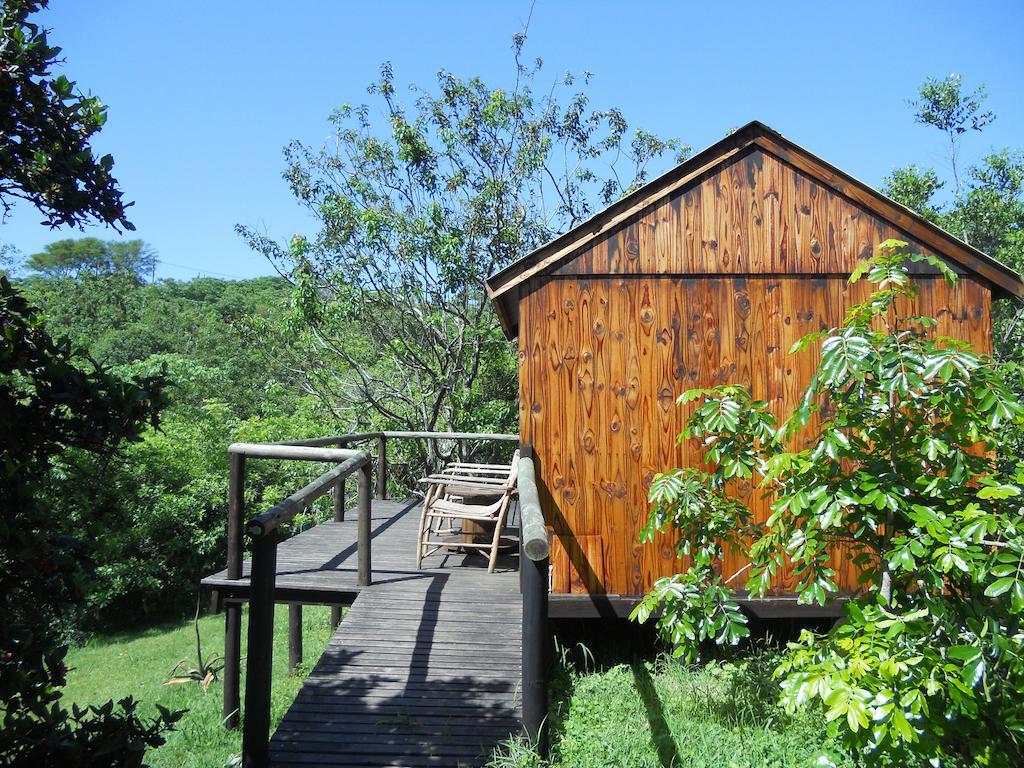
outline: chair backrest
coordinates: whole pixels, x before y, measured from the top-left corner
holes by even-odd
[[[506,488],[510,490],[514,490],[517,484],[520,450],[517,448],[513,455],[510,468],[510,472],[506,484]]]

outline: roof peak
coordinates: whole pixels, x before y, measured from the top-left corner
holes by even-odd
[[[824,186],[870,210],[873,214],[912,236],[981,278],[992,287],[996,295],[1024,295],[1024,285],[1016,272],[928,221],[912,210],[900,204],[801,147],[761,121],[752,120],[560,235],[489,277],[486,284],[488,294],[497,304],[499,315],[507,334],[514,335],[517,324],[517,306],[512,306],[509,296],[515,293],[512,289],[529,278],[547,273],[574,252],[658,200],[723,164],[754,145],[820,181]]]

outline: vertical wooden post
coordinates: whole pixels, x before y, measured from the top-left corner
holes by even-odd
[[[341,606],[331,606],[330,613],[330,621],[332,629],[337,629],[341,622],[342,616],[342,611]]]
[[[236,601],[228,601],[225,605],[225,645],[223,699],[223,722],[228,729],[237,729],[239,722],[240,698],[241,618],[242,605]],[[229,456],[229,483],[227,537],[228,546],[227,557],[227,578],[240,580],[242,573],[242,561],[243,555],[242,538],[243,518],[245,511],[245,456],[233,452]]]
[[[520,562],[523,603],[522,624],[522,693],[523,720],[528,736],[542,756],[547,755],[547,736],[546,732],[547,706],[546,658],[547,654],[548,577],[549,558],[533,561],[521,549]]]
[[[230,599],[224,604],[225,626],[225,647],[223,695],[223,721],[226,728],[233,730],[238,729],[240,710],[240,670],[241,648],[241,622],[242,604]]]
[[[371,470],[369,461],[360,467],[357,474],[358,486],[358,520],[357,539],[358,561],[357,586],[363,587],[371,585],[371,500],[370,496]]]
[[[333,520],[336,522],[343,522],[345,517],[346,507],[346,477],[342,477],[338,482],[334,489],[333,496]],[[345,440],[341,440],[338,444],[338,448],[347,448],[349,443]]]
[[[290,603],[288,607],[289,611],[289,629],[288,642],[289,650],[288,671],[293,676],[303,659],[302,616],[302,603]]]
[[[272,654],[277,543],[277,533],[272,533],[254,538],[252,556],[245,699],[242,741],[243,768],[267,768],[269,764],[270,702],[272,671]]]
[[[376,498],[380,500],[386,499],[387,495],[387,440],[385,436],[381,435],[377,441],[376,487]]]
[[[336,523],[344,521],[345,515],[345,484],[346,478],[342,477],[338,482],[334,489],[333,498],[333,519]]]

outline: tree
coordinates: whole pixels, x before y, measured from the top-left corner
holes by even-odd
[[[934,126],[946,134],[950,164],[954,180],[955,195],[959,198],[961,189],[957,162],[960,137],[969,130],[980,131],[996,118],[993,112],[984,110],[984,103],[988,96],[983,85],[968,93],[963,92],[961,75],[951,74],[940,80],[930,77],[919,87],[918,99],[909,102],[915,111],[915,120],[922,124]]]
[[[152,274],[157,262],[157,254],[153,248],[141,240],[117,241],[103,241],[94,237],[75,239],[62,239],[46,245],[43,251],[29,256],[24,265],[29,270],[53,277],[69,277],[76,278],[90,275],[129,274],[140,282]]]
[[[28,17],[47,6],[47,0],[5,0],[0,7],[0,205],[7,214],[17,199],[28,201],[44,215],[43,223],[54,228],[62,225],[81,226],[92,218],[118,228],[135,229],[126,218],[126,207],[116,180],[111,174],[114,161],[109,154],[97,159],[90,146],[90,139],[103,127],[107,117],[106,108],[97,96],[84,96],[65,75],[52,76],[51,69],[64,60],[59,58],[60,48],[49,45],[47,31]]]
[[[660,606],[659,629],[686,657],[695,658],[701,641],[738,642],[746,633],[745,620],[733,598],[734,582],[742,573],[748,593],[764,596],[780,570],[791,568],[799,603],[826,604],[837,591],[830,548],[844,545],[863,571],[865,588],[845,605],[845,620],[826,636],[805,630],[785,652],[777,672],[786,706],[796,709],[820,702],[834,731],[869,764],[905,765],[924,760],[993,766],[1018,765],[1024,757],[1019,739],[1024,725],[1024,532],[1021,501],[1024,466],[998,454],[1008,429],[1017,429],[1024,412],[992,361],[949,339],[933,338],[931,318],[905,315],[916,290],[905,264],[925,260],[954,281],[954,275],[941,261],[911,253],[904,242],[888,241],[851,279],[866,277],[878,287],[865,302],[851,308],[843,325],[808,336],[794,346],[793,354],[820,343],[821,361],[799,407],[779,426],[766,405],[738,386],[684,392],[679,402],[699,402],[682,436],[701,440],[712,470],[680,469],[656,476],[650,488],[651,516],[643,537],[665,529],[675,533],[679,555],[692,558],[686,572],[659,581],[633,614],[644,621]],[[750,480],[773,500],[766,524],[753,524],[748,509],[727,493],[730,482]],[[715,574],[727,546],[741,551],[751,564],[736,574]]]
[[[181,714],[158,708],[158,716],[146,722],[138,717],[133,699],[70,711],[59,705],[66,672],[57,616],[81,599],[81,548],[72,537],[61,536],[51,508],[43,502],[43,490],[50,479],[51,462],[69,448],[104,453],[138,437],[145,423],[155,423],[162,404],[163,376],[123,381],[95,364],[79,367],[66,340],[55,341],[46,333],[40,313],[19,294],[4,275],[0,282],[0,430],[6,439],[0,470],[0,597],[0,694],[4,721],[0,733],[0,764],[15,766],[107,765],[131,768],[142,765],[146,748],[157,746]],[[74,93],[74,84],[63,76],[47,79],[60,49],[49,47],[46,32],[26,18],[46,4],[29,0],[6,0],[0,7],[0,203],[7,213],[16,198],[33,203],[51,226],[82,224],[91,219],[130,229],[116,184],[110,172],[114,161],[108,156],[95,161],[88,142],[106,119],[100,100]]]
[[[946,230],[957,234],[982,251],[1019,271],[1024,270],[1024,152],[1007,148],[991,152],[961,174],[956,163],[960,137],[969,131],[980,131],[996,117],[981,107],[987,97],[982,87],[965,96],[958,75],[940,81],[930,77],[919,89],[920,100],[913,102],[916,120],[941,129],[949,142],[950,168],[955,184],[952,199],[943,200],[938,196],[945,184],[935,170],[912,165],[897,169],[884,180],[883,189],[890,196]],[[1021,351],[1024,347],[1024,322],[1021,317],[1022,308],[1018,299],[995,302],[993,309],[993,335],[996,354],[1000,360],[1019,366],[1022,362]]]
[[[5,329],[0,354],[0,430],[6,437],[0,472],[0,606],[5,620],[0,627],[0,698],[3,702],[4,727],[0,731],[0,764],[9,765],[55,766],[89,764],[140,766],[146,748],[163,744],[162,735],[181,715],[162,709],[152,721],[141,721],[131,698],[86,710],[60,708],[59,703],[66,670],[62,661],[67,648],[57,645],[61,614],[81,601],[83,543],[64,532],[43,499],[52,461],[70,448],[106,455],[124,441],[138,440],[145,423],[155,424],[163,403],[161,375],[125,382],[94,365],[88,370],[75,366],[68,341],[54,341],[45,331],[40,313],[13,290],[6,277],[0,277],[0,327]]]
[[[242,234],[296,283],[294,335],[314,347],[324,361],[307,375],[307,384],[328,406],[365,404],[364,419],[401,429],[474,431],[506,428],[514,422],[515,370],[510,346],[502,338],[492,306],[484,294],[485,277],[591,213],[593,198],[609,202],[646,180],[648,165],[669,151],[686,149],[638,129],[631,135],[619,110],[593,110],[584,91],[571,92],[582,81],[570,76],[550,87],[538,88],[539,60],[529,67],[521,62],[524,35],[514,38],[515,78],[508,88],[491,88],[478,78],[463,79],[442,70],[438,75],[436,92],[411,86],[414,103],[403,105],[389,64],[382,68],[380,80],[369,88],[385,116],[379,123],[370,107],[343,105],[331,117],[336,136],[319,151],[296,142],[286,148],[287,178],[293,193],[318,221],[319,231],[281,246],[244,227]]]

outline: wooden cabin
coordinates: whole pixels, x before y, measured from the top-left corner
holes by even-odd
[[[659,578],[681,568],[667,539],[648,546],[638,543],[638,533],[648,516],[647,489],[655,473],[704,461],[698,444],[676,444],[687,414],[675,402],[686,388],[742,383],[780,415],[792,410],[817,364],[814,349],[790,356],[789,347],[804,334],[841,323],[846,307],[862,299],[869,286],[847,284],[850,273],[882,241],[895,237],[946,260],[962,277],[953,287],[927,270],[919,271],[919,311],[939,317],[938,333],[968,340],[976,350],[990,351],[992,299],[1024,295],[1024,286],[1016,273],[764,126],[754,121],[493,276],[487,284],[507,336],[519,340],[521,442],[534,450],[545,521],[552,530],[551,615],[588,615],[571,607],[575,596],[591,596],[586,603],[622,613]],[[855,588],[855,574],[845,553],[837,550],[833,562],[847,590]],[[760,520],[767,519],[767,504],[749,487],[738,489]],[[772,593],[783,598],[792,592],[787,574],[780,574]],[[734,557],[721,568],[727,576],[744,564]]]

